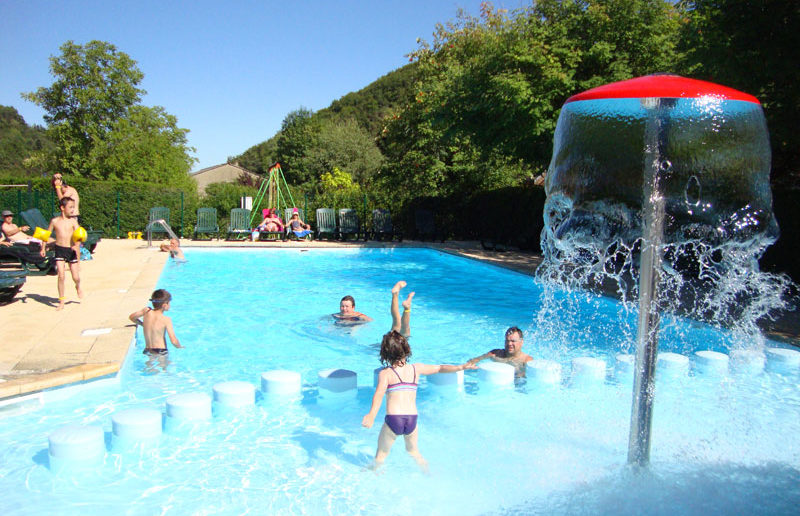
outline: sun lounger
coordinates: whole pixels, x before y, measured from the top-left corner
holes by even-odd
[[[0,303],[7,303],[12,301],[14,297],[19,291],[25,283],[27,274],[25,271],[14,271],[0,270]]]
[[[337,237],[338,235],[334,210],[329,208],[318,208],[316,211],[316,223],[317,227],[316,232],[316,238],[319,239],[325,238],[332,239]]]
[[[217,212],[215,208],[199,208],[197,212],[197,223],[194,230],[193,239],[198,239],[198,235],[206,234],[212,239],[219,235],[219,227],[217,221]]]
[[[415,214],[416,238],[419,240],[427,240],[425,239],[437,240],[441,239],[443,243],[446,237],[436,228],[433,211],[425,209],[416,209]]]
[[[372,231],[371,235],[373,240],[382,240],[388,237],[391,242],[397,235],[399,242],[403,239],[402,233],[396,230],[392,223],[390,212],[384,209],[376,209],[372,211],[373,218],[372,227]]]
[[[356,241],[358,240],[361,230],[357,213],[352,209],[343,208],[339,210],[339,233],[341,240],[346,240],[349,235],[354,235]]]
[[[250,211],[249,209],[235,208],[230,211],[230,217],[226,237],[227,240],[233,240],[240,239],[243,237],[246,239],[250,238],[251,232],[251,228],[249,227]]]
[[[40,252],[41,246],[37,243],[24,244],[17,243],[11,246],[0,246],[0,267],[7,267],[20,268],[30,275],[46,275],[54,270],[54,253],[50,251],[46,253],[45,257],[41,256]]]

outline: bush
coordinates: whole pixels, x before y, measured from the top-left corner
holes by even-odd
[[[79,191],[82,223],[85,227],[102,230],[105,238],[123,237],[128,231],[144,231],[149,218],[149,208],[163,205],[171,210],[170,225],[179,236],[190,234],[198,205],[196,190],[167,190],[164,185],[140,182],[99,181],[77,177],[67,177],[67,182]],[[57,197],[51,187],[49,177],[39,178],[0,177],[2,184],[13,184],[28,183],[30,188],[0,189],[0,206],[4,209],[10,209],[16,213],[31,208],[38,208],[47,219],[58,212]]]

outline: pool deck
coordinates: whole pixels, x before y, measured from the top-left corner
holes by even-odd
[[[81,262],[81,275],[84,298],[78,301],[70,275],[66,278],[67,303],[63,311],[57,311],[57,276],[29,276],[24,286],[13,302],[0,307],[0,402],[12,401],[53,388],[116,374],[122,366],[135,332],[135,326],[128,321],[127,315],[145,306],[156,285],[168,256],[141,240],[101,240],[92,261]],[[282,247],[299,248],[346,247],[428,247],[486,262],[532,275],[542,258],[537,254],[517,251],[498,252],[483,250],[478,242],[455,242],[437,243],[406,241],[401,243],[277,242],[181,241],[185,248],[200,247],[271,248]],[[788,340],[796,345],[800,340],[800,314],[794,310],[766,328],[771,336]]]

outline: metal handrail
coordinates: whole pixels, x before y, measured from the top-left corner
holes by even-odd
[[[156,224],[161,225],[168,234],[172,238],[179,240],[177,236],[173,231],[167,222],[163,219],[156,219],[148,223],[145,229],[147,235],[148,247],[152,247],[152,226]]]

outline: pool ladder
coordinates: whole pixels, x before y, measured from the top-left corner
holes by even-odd
[[[148,223],[145,229],[147,235],[148,247],[152,247],[152,227],[155,225],[160,225],[168,234],[172,238],[179,240],[177,236],[166,221],[163,219],[156,219]]]

